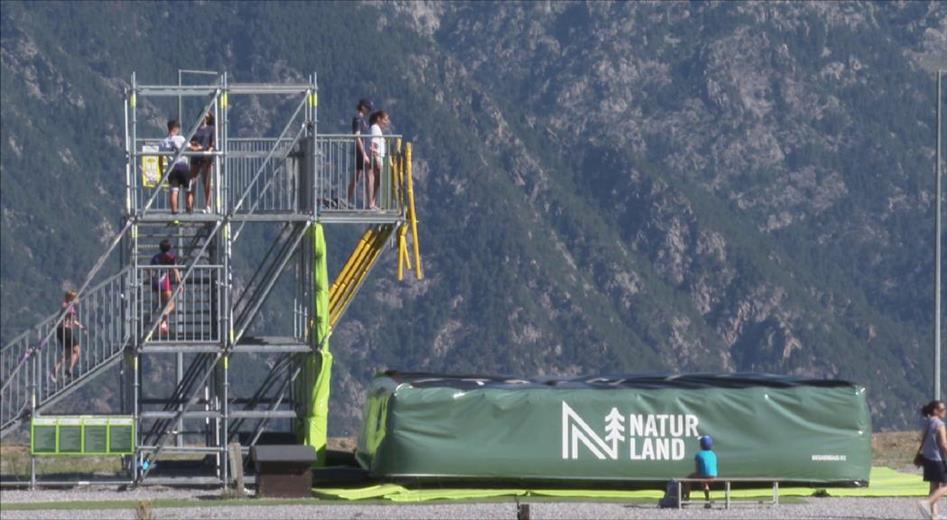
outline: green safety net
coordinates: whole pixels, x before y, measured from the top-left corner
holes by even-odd
[[[339,488],[317,488],[313,490],[316,495],[326,498],[349,500],[385,499],[395,502],[419,502],[435,500],[474,500],[508,496],[565,498],[574,499],[611,499],[615,500],[638,499],[660,499],[664,493],[658,490],[564,489],[489,488],[441,488],[411,489],[395,484],[381,484],[362,488],[349,489]],[[828,494],[835,497],[913,497],[928,496],[928,487],[919,474],[902,473],[885,467],[872,467],[869,486],[862,488],[828,488]],[[731,497],[737,499],[761,498],[766,499],[773,495],[770,487],[751,489],[736,489],[731,491]],[[795,486],[781,487],[778,492],[781,497],[811,497],[819,488]],[[724,500],[724,491],[714,489],[711,493],[711,500],[720,501]],[[702,497],[702,493],[698,493],[698,498]]]
[[[324,466],[327,435],[328,404],[330,395],[332,356],[329,347],[329,286],[326,253],[326,246],[323,229],[319,223],[312,226],[312,235],[314,254],[313,272],[314,280],[314,303],[315,313],[312,325],[312,333],[319,348],[318,353],[305,353],[302,382],[302,394],[305,408],[300,433],[302,443],[313,447],[317,454],[316,466]]]

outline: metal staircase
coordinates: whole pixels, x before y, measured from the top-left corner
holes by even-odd
[[[329,291],[330,328],[336,325],[390,241],[398,243],[399,279],[411,264],[408,242],[413,239],[416,276],[422,277],[411,183],[410,143],[403,146],[398,136],[386,136],[389,159],[384,162],[377,209],[369,209],[363,200],[341,203],[354,172],[355,136],[316,134],[317,92],[314,74],[308,83],[287,85],[230,84],[225,73],[213,85],[189,86],[139,85],[134,75],[126,96],[126,180],[125,221],[88,274],[73,305],[85,329],[74,331],[81,349],[77,373],[70,376],[52,373],[58,359],[64,358],[56,330],[66,314],[61,310],[0,348],[0,436],[4,436],[113,367],[122,366],[122,412],[136,418],[137,432],[134,460],[128,464],[130,483],[165,482],[152,474],[160,457],[167,453],[203,453],[215,459],[213,474],[200,483],[228,481],[226,442],[246,435],[251,446],[276,419],[295,419],[294,385],[301,371],[300,355],[318,350],[309,328],[314,314],[313,243],[306,238],[317,224],[358,224],[366,229]],[[145,99],[177,97],[199,100],[201,108],[185,136],[193,135],[204,113],[216,114],[217,148],[211,152],[155,153],[156,136],[139,136],[138,110]],[[170,214],[165,181],[172,165],[182,155],[212,157],[213,207],[211,213]],[[243,96],[289,99],[288,121],[275,136],[253,136],[253,129],[231,129],[228,114]],[[293,277],[293,330],[281,336],[254,337],[249,334],[281,277]],[[279,231],[244,280],[231,262],[247,227],[261,223],[279,226]],[[233,391],[231,365],[242,361],[265,376],[248,397]],[[148,369],[176,360],[174,379],[163,385],[148,384]],[[170,240],[177,262],[175,266],[150,265],[163,240]],[[169,298],[163,298],[155,282],[173,270],[180,276]],[[94,284],[117,253],[121,266],[117,272]],[[166,168],[156,174],[147,168],[163,163],[154,156],[163,155]],[[276,357],[270,365],[244,354]],[[205,436],[201,444],[187,444],[197,431]],[[159,326],[166,315],[168,328]]]
[[[60,367],[61,374],[53,374],[57,361],[63,362],[64,352],[55,331],[63,320],[62,312],[50,316],[28,331],[15,338],[0,350],[0,378],[3,382],[0,394],[0,436],[5,436],[24,420],[34,414],[42,412],[116,363],[131,339],[130,331],[126,323],[129,312],[129,301],[126,297],[131,270],[126,268],[88,290],[73,303],[80,321],[86,328],[73,330],[80,346],[79,371],[71,376],[65,374],[65,367]]]
[[[238,342],[244,335],[272,290],[278,279],[295,254],[299,245],[309,229],[309,222],[298,223],[289,222],[284,224],[283,228],[264,258],[243,289],[235,298],[234,313],[235,332],[233,341]]]

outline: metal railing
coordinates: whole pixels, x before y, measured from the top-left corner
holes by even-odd
[[[162,175],[176,156],[176,152],[166,152],[158,150],[161,139],[148,138],[144,139],[136,139],[137,160],[134,166],[135,175],[131,178],[131,208],[134,213],[141,209],[145,214],[170,213],[170,203],[172,195],[169,177],[165,177],[162,182]],[[183,151],[180,155],[188,158],[192,164],[198,157],[214,157],[213,162],[209,172],[212,192],[218,184],[220,177],[217,158],[223,153],[219,152]],[[197,176],[193,181],[194,210],[198,211],[204,207],[205,196],[202,177]],[[178,211],[183,214],[186,210],[186,197],[188,186],[178,188]],[[149,207],[144,208],[156,191],[160,192],[154,199]]]
[[[136,306],[136,333],[138,337],[147,338],[146,344],[175,343],[219,343],[222,336],[220,315],[222,296],[221,276],[223,267],[219,265],[195,265],[189,275],[184,277],[187,266],[154,266],[140,266],[138,278],[141,282],[135,302]],[[160,323],[157,333],[149,335],[151,324],[157,319],[165,306],[169,307],[165,314],[167,320],[162,320],[166,326]],[[172,305],[168,305],[167,294],[172,292],[179,284],[183,284],[183,288],[171,298]]]
[[[389,135],[381,137],[359,137],[349,134],[321,134],[316,136],[316,155],[317,165],[316,201],[320,213],[377,212],[402,215],[404,208],[397,195],[397,183],[394,166],[400,155],[401,136]],[[360,156],[356,143],[361,138],[369,162]],[[384,143],[385,154],[381,155],[373,152],[373,140],[377,150]]]
[[[0,427],[4,432],[33,407],[38,408],[85,381],[87,375],[119,355],[130,339],[123,321],[129,316],[126,298],[130,269],[124,269],[84,293],[71,303],[80,326],[64,327],[67,318],[62,312],[58,312],[4,346],[0,352],[0,374],[3,384],[0,394]],[[69,373],[74,355],[77,361],[74,370]]]
[[[225,211],[235,208],[240,196],[247,192],[247,200],[236,210],[236,214],[267,213],[295,213],[300,211],[298,188],[298,171],[295,165],[296,157],[290,157],[299,139],[299,134],[281,138],[231,138],[228,143],[229,147],[226,159],[227,169],[227,177],[224,189],[226,202]]]

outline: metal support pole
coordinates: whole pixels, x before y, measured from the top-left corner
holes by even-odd
[[[40,369],[40,363],[33,363],[33,380],[31,385],[30,408],[30,414],[31,420],[36,416],[37,394],[37,387],[36,385],[39,380],[40,374],[43,374]],[[32,453],[32,446],[31,449],[31,465],[30,490],[34,490],[36,486],[36,463],[35,458]],[[31,436],[32,434],[32,427],[31,429]]]
[[[132,465],[132,480],[137,483],[140,468],[141,454],[140,446],[141,438],[140,432],[142,427],[140,416],[141,391],[140,384],[140,362],[141,358],[140,353],[136,350],[133,355],[133,390],[134,394],[133,405],[133,414],[135,423],[135,427],[133,432],[135,444],[135,450]]]
[[[316,72],[312,73],[312,84],[314,100],[312,110],[312,134],[310,140],[310,155],[309,162],[311,170],[312,180],[311,199],[313,219],[318,219],[319,215],[318,193],[321,188],[321,182],[320,175],[321,161],[317,159],[316,137],[318,134],[318,77]]]
[[[222,486],[225,490],[229,485],[230,475],[229,460],[225,453],[229,437],[229,421],[230,423],[229,404],[230,399],[229,392],[229,354],[225,353],[222,358],[223,366],[223,384],[221,404],[223,408],[223,419],[222,423],[223,431],[218,433],[218,438],[223,455],[218,462],[222,469]]]
[[[217,144],[217,148],[222,154],[216,162],[215,160],[217,176],[214,180],[214,204],[218,215],[227,212],[228,208],[223,203],[222,197],[224,193],[223,184],[227,176],[228,166],[229,138],[228,140],[229,124],[228,116],[229,110],[229,92],[228,87],[229,81],[227,72],[223,72],[221,80],[222,91],[222,99],[218,106],[219,112],[217,119],[216,131],[218,132]]]
[[[934,336],[934,399],[938,400],[942,399],[941,386],[941,280],[942,258],[942,180],[943,171],[942,158],[943,139],[942,134],[942,106],[943,102],[942,89],[942,80],[945,70],[939,69],[937,73],[937,154],[935,178],[936,190],[935,198],[936,202],[935,217],[935,255]]]
[[[180,351],[176,353],[176,375],[175,379],[176,387],[179,387],[183,378],[184,368],[183,352]],[[176,427],[177,431],[175,435],[176,439],[176,444],[179,448],[184,445],[183,441],[184,421],[182,416],[178,421]],[[178,405],[177,410],[183,410],[183,403]]]

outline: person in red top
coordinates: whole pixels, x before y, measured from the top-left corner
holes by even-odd
[[[63,350],[61,358],[57,358],[53,371],[50,375],[51,381],[56,382],[62,366],[69,360],[69,368],[65,371],[69,377],[73,377],[80,355],[80,347],[78,337],[74,330],[75,328],[86,329],[78,320],[78,313],[74,302],[77,295],[76,290],[67,290],[65,294],[61,307],[64,313],[62,320],[57,327],[56,332],[57,338]]]
[[[181,277],[179,270],[174,267],[166,269],[158,269],[153,273],[152,282],[152,287],[154,291],[158,292],[161,308],[168,306],[167,311],[162,314],[159,326],[159,335],[167,335],[169,330],[168,317],[175,307],[172,297],[174,286],[180,283]],[[169,240],[165,239],[159,244],[160,252],[152,257],[150,264],[154,266],[175,266],[177,262],[176,256],[171,251],[172,246]]]

